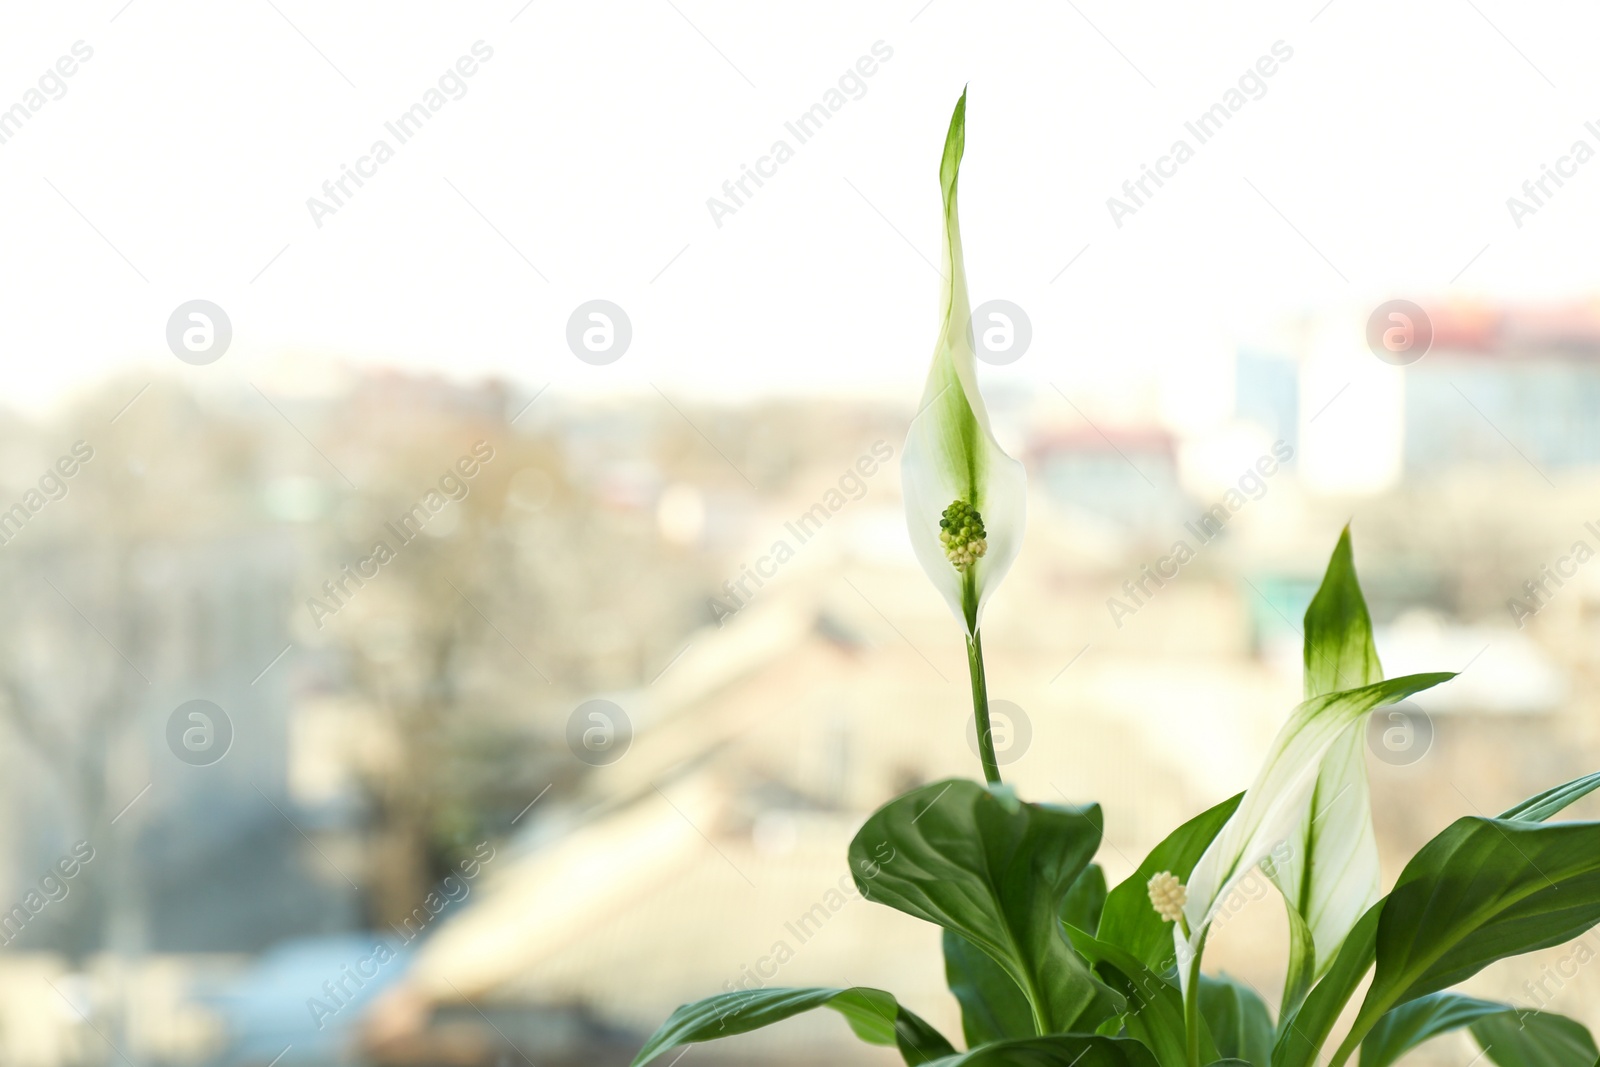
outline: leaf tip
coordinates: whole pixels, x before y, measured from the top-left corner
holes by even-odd
[[[954,196],[957,177],[964,152],[964,131],[967,100],[967,87],[963,86],[963,91],[954,108],[949,125],[941,163],[940,174],[947,211]]]

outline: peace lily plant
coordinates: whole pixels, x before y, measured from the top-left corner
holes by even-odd
[[[903,476],[909,531],[917,556],[965,630],[985,782],[947,779],[894,798],[868,819],[849,847],[850,870],[862,896],[940,927],[948,986],[960,1006],[965,1052],[885,991],[862,987],[739,990],[680,1007],[633,1061],[641,1067],[680,1045],[744,1033],[818,1007],[832,1008],[865,1042],[896,1047],[907,1064],[946,1067],[1310,1067],[1319,1064],[1385,1067],[1433,1036],[1465,1028],[1497,1067],[1600,1067],[1600,1053],[1587,1030],[1570,1018],[1453,993],[1451,989],[1497,960],[1567,942],[1600,923],[1600,823],[1549,821],[1600,785],[1599,773],[1552,788],[1497,816],[1459,818],[1413,856],[1387,895],[1382,891],[1362,746],[1368,714],[1452,678],[1447,672],[1384,678],[1345,530],[1304,619],[1304,700],[1291,711],[1250,788],[1178,826],[1115,888],[1095,861],[1103,823],[1099,807],[1025,802],[1002,783],[989,739],[980,628],[984,604],[1016,556],[1024,522],[1023,469],[995,443],[976,383],[956,201],[966,115],[964,94],[952,118],[942,160],[946,278],[941,328],[923,400],[904,452]],[[1275,1010],[1251,986],[1203,970],[1206,938],[1256,871],[1282,891],[1291,933],[1285,984]]]
[[[976,380],[976,364],[957,208],[958,175],[964,148],[965,93],[954,110],[940,167],[944,214],[944,278],[941,327],[919,411],[910,428],[902,459],[902,489],[911,541],[918,560],[965,630],[975,715],[985,779],[993,785],[1001,781],[993,746],[979,628],[987,597],[1007,573],[1019,550],[1025,519],[1025,474],[1021,463],[1004,453],[993,435]]]

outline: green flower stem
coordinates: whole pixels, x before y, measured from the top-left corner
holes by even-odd
[[[1342,1067],[1360,1046],[1367,1034],[1372,1028],[1377,1019],[1381,1017],[1390,1005],[1385,1005],[1384,1011],[1376,1011],[1369,1014],[1367,1006],[1363,1004],[1363,1010],[1359,1013],[1350,1030],[1329,1061],[1331,1067]]]
[[[1200,1006],[1199,1001],[1201,978],[1201,963],[1205,945],[1205,934],[1201,935],[1189,966],[1189,978],[1184,996],[1184,1013],[1188,1067],[1202,1067],[1200,1055]],[[1189,933],[1185,922],[1182,927],[1186,938]]]
[[[966,617],[966,670],[973,678],[973,719],[978,725],[978,753],[984,763],[984,780],[991,785],[1000,785],[1000,760],[995,759],[995,738],[989,727],[989,681],[984,675],[984,639],[978,631],[978,583],[969,568],[962,580],[962,612]]]
[[[976,591],[972,574],[968,572],[964,585],[963,598],[970,629],[966,640],[975,720],[986,783],[993,785],[1002,784],[999,766],[994,749],[988,703],[986,679],[980,635],[972,624],[976,615]]]
[[[967,645],[974,711],[981,756],[986,781],[992,785],[1001,784],[1001,777],[993,743],[988,704],[985,673],[980,635],[974,634],[967,638]]]
[[[1041,1007],[1036,997],[1029,997],[1029,1004],[1037,1034],[1042,1037],[1049,1036],[1051,1029],[1046,1021]]]
[[[984,675],[984,639],[978,631],[978,585],[969,568],[962,580],[962,612],[966,617],[966,670],[973,678],[973,719],[978,725],[978,753],[984,763],[984,780],[991,785],[1000,785],[1000,760],[995,759],[995,738],[989,727],[989,681]]]

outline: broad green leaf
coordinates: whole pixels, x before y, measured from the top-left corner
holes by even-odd
[[[952,931],[946,930],[942,933],[947,985],[961,1007],[964,1040],[969,1048],[1002,1040],[1035,1036],[1036,1030],[1028,1000],[1002,967],[983,952]]]
[[[1152,1055],[1144,1045],[1132,1039],[1073,1033],[996,1043],[936,1061],[932,1067],[1158,1067]]]
[[[1585,1027],[1571,1019],[1556,1014],[1526,1011],[1512,1011],[1498,1015],[1487,1017],[1472,1025],[1471,1032],[1488,1058],[1500,1067],[1593,1067],[1600,1058],[1594,1039]]]
[[[632,1062],[632,1067],[642,1067],[678,1045],[712,1040],[752,1031],[819,1007],[827,1007],[842,1014],[858,1038],[872,1044],[898,1046],[906,1063],[913,1067],[951,1055],[954,1050],[930,1025],[900,1006],[892,994],[877,989],[854,987],[850,988],[762,989],[725,993],[679,1007],[644,1046]]]
[[[1073,808],[1020,803],[1006,788],[993,791],[971,781],[953,779],[924,786],[895,799],[872,815],[853,840],[848,853],[856,883],[865,897],[953,931],[994,960],[1024,994],[1041,1034],[1069,1031],[1099,1000],[1098,985],[1064,938],[1059,917],[1065,897],[1099,846],[1101,818],[1098,807]]]
[[[1317,1062],[1321,1047],[1327,1041],[1344,1006],[1355,993],[1376,958],[1378,925],[1386,902],[1387,897],[1367,912],[1350,933],[1326,976],[1320,981],[1298,1011],[1285,1011],[1280,1018],[1273,1056],[1273,1067],[1306,1067]],[[1590,790],[1581,786],[1588,779],[1579,779],[1531,799],[1508,813],[1512,821],[1537,823],[1559,812],[1567,804]]]
[[[1321,1052],[1346,1004],[1356,991],[1370,969],[1375,958],[1377,932],[1384,905],[1380,902],[1369,910],[1352,929],[1328,971],[1297,1010],[1283,1012],[1280,1017],[1272,1057],[1272,1067],[1309,1067],[1319,1062]]]
[[[1600,788],[1600,771],[1565,783],[1531,797],[1500,815],[1500,819],[1527,822],[1543,822],[1576,801]]]
[[[964,92],[952,115],[940,169],[944,211],[944,240],[942,321],[924,393],[902,454],[902,492],[911,544],[925,572],[971,636],[976,634],[987,598],[1009,569],[1019,551],[1026,518],[1026,477],[1022,464],[1005,453],[995,439],[977,382],[970,307],[958,215],[958,177],[964,151],[966,96]],[[939,523],[945,509],[959,499],[979,511],[986,531],[987,552],[965,572],[957,571],[945,554]]]
[[[1071,945],[1087,960],[1098,978],[1125,1001],[1120,1020],[1128,1035],[1150,1047],[1160,1067],[1184,1067],[1186,1060],[1186,1032],[1182,994],[1178,987],[1149,969],[1136,957],[1119,946],[1103,941],[1069,925],[1064,928]],[[1201,1036],[1202,1061],[1217,1059],[1217,1051],[1210,1035],[1202,1027]]]
[[[1153,849],[1132,875],[1108,893],[1097,935],[1101,940],[1120,946],[1157,973],[1165,974],[1175,966],[1172,924],[1161,919],[1151,905],[1147,886],[1152,875],[1164,871],[1172,872],[1181,882],[1187,882],[1196,863],[1243,800],[1242,792],[1226,800],[1183,824]]]
[[[1567,942],[1600,922],[1600,823],[1529,824],[1525,822],[1469,817],[1458,820],[1421,849],[1406,867],[1382,908],[1373,981],[1345,1046],[1353,1046],[1391,1007],[1459,983],[1496,960]]]
[[[1312,801],[1323,759],[1348,727],[1360,722],[1371,709],[1392,703],[1452,678],[1453,674],[1439,673],[1408,676],[1309,699],[1298,706],[1278,735],[1260,772],[1237,810],[1200,859],[1190,879],[1185,914],[1192,935],[1185,946],[1177,935],[1183,958],[1189,958],[1208,931],[1209,925],[1240,879],[1296,837]]]
[[[1215,977],[1203,976],[1199,993],[1201,1013],[1219,1054],[1235,1061],[1252,1064],[1256,1067],[1269,1067],[1274,1040],[1274,1028],[1270,1012],[1265,1002],[1252,988],[1226,975]]]
[[[1107,895],[1107,887],[1103,869],[1097,864],[1090,864],[1071,886],[1063,902],[1061,917],[1063,921],[1079,929],[1093,933],[1098,930]]]
[[[1432,1038],[1473,1024],[1484,1017],[1513,1010],[1508,1005],[1442,991],[1413,1000],[1387,1012],[1361,1042],[1359,1067],[1388,1067],[1413,1048]]]
[[[1382,894],[1378,849],[1372,820],[1363,718],[1347,725],[1322,758],[1311,800],[1300,814],[1299,825],[1287,839],[1281,861],[1268,864],[1265,871],[1282,893],[1290,913],[1291,951],[1283,1001],[1286,1008],[1297,1007],[1314,981],[1325,972],[1350,928]],[[1348,525],[1340,536],[1321,585],[1308,608],[1304,620],[1304,689],[1307,700],[1370,685],[1383,679],[1369,615],[1356,575]]]
[[[962,992],[956,992],[955,977],[950,968],[950,943],[957,936],[945,931],[947,977],[963,1008],[964,1029],[968,1046],[973,1047],[992,1041],[1032,1036],[1035,1032],[1026,1000],[997,964],[982,953],[966,946],[967,973]],[[1098,926],[1107,894],[1104,873],[1098,864],[1091,863],[1072,884],[1063,901],[1060,917],[1065,926],[1090,931]],[[1126,1006],[1111,988],[1098,986],[1097,1002],[1080,1015],[1080,1024],[1091,1019],[1105,1020],[1123,1010]],[[973,999],[982,1035],[976,1035],[966,1028],[968,998]],[[995,1029],[992,1024],[1004,1022],[1005,1029]],[[1120,1031],[1120,1026],[1110,1032],[1114,1035]]]
[[[1354,995],[1378,954],[1378,922],[1387,901],[1386,897],[1368,911],[1351,931],[1332,966],[1298,1011],[1285,1011],[1278,1021],[1278,1039],[1271,1056],[1274,1067],[1306,1067],[1317,1062],[1318,1052],[1328,1038],[1344,1006]],[[1587,792],[1587,779],[1576,779],[1522,803],[1508,813],[1512,821],[1536,823],[1557,813],[1569,803]]]
[[[1389,1067],[1406,1052],[1432,1038],[1468,1026],[1489,1061],[1503,1067],[1591,1067],[1600,1055],[1589,1032],[1580,1024],[1563,1016],[1524,1009],[1443,991],[1413,1000],[1387,1012],[1366,1036],[1361,1045],[1360,1067]]]

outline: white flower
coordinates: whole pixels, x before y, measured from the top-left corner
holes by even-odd
[[[1264,860],[1296,840],[1312,806],[1324,760],[1351,726],[1363,721],[1368,711],[1393,703],[1452,678],[1454,674],[1438,673],[1407,676],[1341,692],[1327,693],[1300,703],[1278,735],[1258,775],[1233,815],[1202,856],[1190,876],[1184,913],[1189,931],[1187,940],[1179,929],[1175,934],[1180,959],[1191,959],[1232,889]]]
[[[1290,929],[1290,961],[1284,999],[1285,1010],[1291,1010],[1327,970],[1354,924],[1382,896],[1380,867],[1365,758],[1365,723],[1357,721],[1346,728],[1323,758],[1314,791],[1297,827],[1266,872],[1285,897]],[[1384,677],[1372,633],[1371,620],[1356,574],[1348,525],[1336,545],[1320,588],[1307,610],[1304,622],[1304,694],[1307,699],[1378,682]]]
[[[971,637],[976,634],[986,599],[1007,572],[1019,551],[1025,520],[1025,475],[1022,465],[1002,450],[991,431],[985,407],[977,386],[969,302],[958,221],[957,182],[964,147],[965,92],[952,116],[940,170],[945,216],[945,262],[944,315],[919,413],[912,422],[902,460],[902,487],[910,538],[920,563]]]

